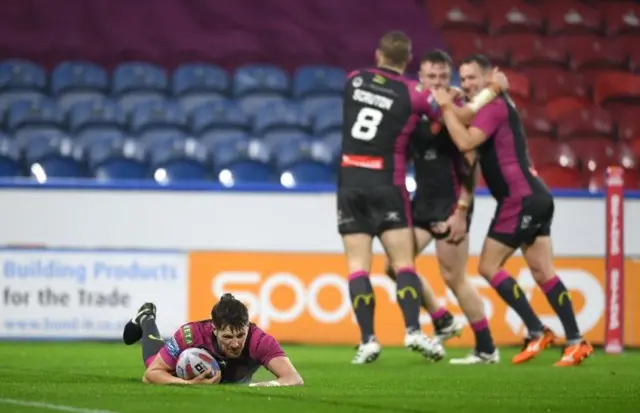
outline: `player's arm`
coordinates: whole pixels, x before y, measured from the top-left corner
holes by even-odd
[[[489,86],[480,91],[471,101],[466,104],[461,106],[455,105],[451,105],[450,109],[458,118],[463,124],[467,126],[471,124],[477,112],[497,97],[503,90],[503,86],[496,82],[492,82]]]
[[[252,352],[252,357],[258,361],[275,376],[274,380],[263,382],[251,383],[250,387],[268,387],[291,386],[300,386],[304,384],[303,379],[282,349],[280,345],[274,337],[261,331],[259,332],[263,335],[261,339],[256,340],[256,347]]]
[[[143,377],[143,382],[150,384],[190,384],[191,382],[175,376],[173,375],[174,369],[170,365],[165,362],[161,356],[157,356],[147,368]]]
[[[478,122],[479,117],[483,122],[492,114],[488,111],[486,106],[479,110],[471,128],[467,128],[458,117],[452,109],[454,105],[450,102],[441,105],[443,119],[451,138],[460,151],[464,152],[468,152],[473,150],[485,142],[490,134],[480,128],[475,126]]]

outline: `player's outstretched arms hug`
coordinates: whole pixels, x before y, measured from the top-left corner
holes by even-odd
[[[212,384],[220,382],[221,376],[220,372],[218,372],[214,375],[210,369],[197,376],[190,380],[186,380],[175,376],[173,373],[173,369],[160,357],[156,357],[153,361],[147,368],[144,374],[142,382],[150,384]]]

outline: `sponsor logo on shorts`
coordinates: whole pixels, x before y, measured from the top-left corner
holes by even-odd
[[[357,155],[343,155],[341,165],[343,167],[356,167],[363,168],[367,169],[380,170],[384,168],[384,161],[382,157],[378,157]]]
[[[185,343],[189,345],[193,343],[193,335],[191,329],[192,328],[188,325],[182,327],[182,329]]]
[[[180,352],[179,346],[175,337],[173,337],[166,343],[166,347],[168,352],[171,357],[176,358],[177,358]]]

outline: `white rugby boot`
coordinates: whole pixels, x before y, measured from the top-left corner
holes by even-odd
[[[495,364],[500,362],[500,357],[499,350],[497,349],[492,353],[486,353],[475,351],[470,353],[466,356],[462,358],[454,358],[449,361],[450,364],[459,365],[486,364]]]
[[[370,363],[374,361],[379,357],[381,350],[381,346],[373,336],[366,342],[361,343],[357,348],[356,354],[350,363],[355,364],[365,364]]]
[[[453,321],[451,324],[444,328],[436,331],[435,337],[442,343],[443,343],[453,338],[461,336],[463,332],[464,326],[463,324]]]
[[[439,361],[443,359],[446,353],[439,339],[435,338],[430,338],[420,331],[407,332],[405,336],[404,343],[405,346],[413,351],[421,353],[426,358],[432,361]]]

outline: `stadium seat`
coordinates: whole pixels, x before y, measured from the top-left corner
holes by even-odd
[[[485,10],[482,6],[472,4],[465,0],[457,0],[455,1],[449,1],[445,2],[437,1],[428,2],[428,12],[431,22],[437,26],[440,30],[471,31],[480,33],[486,31],[487,25],[487,19],[485,14]]]
[[[224,144],[218,145],[212,155],[214,170],[220,182],[225,186],[231,187],[238,184],[255,183],[277,183],[279,178],[270,162],[271,158],[271,154],[266,146],[261,142],[257,140],[251,140],[240,142],[231,142]]]
[[[587,182],[588,188],[591,191],[601,191],[605,189],[606,175],[606,167],[592,171],[585,171],[585,178]],[[624,173],[624,188],[628,190],[636,190],[640,189],[640,175],[637,169],[623,169]]]
[[[636,110],[620,114],[614,114],[614,117],[617,121],[618,138],[625,141],[630,141],[636,138],[640,138],[640,116]]]
[[[594,85],[594,100],[595,104],[605,107],[609,107],[617,103],[628,103],[638,105],[637,109],[640,110],[640,76],[624,73],[611,73],[598,76]]]
[[[640,137],[636,137],[636,138],[631,141],[630,140],[629,146],[633,154],[636,159],[640,159]]]
[[[7,108],[13,103],[21,100],[35,102],[45,98],[46,76],[44,69],[36,64],[26,60],[14,59],[12,60],[5,60],[0,62],[0,113]]]
[[[8,137],[6,135],[0,134],[0,177],[13,177],[22,175],[20,163],[20,149],[16,143]]]
[[[510,67],[510,56],[503,37],[501,36],[486,36],[473,33],[467,33],[455,31],[448,31],[443,33],[445,41],[454,62],[460,62],[472,54],[481,53],[485,55],[493,64],[502,67]]]
[[[309,143],[315,140],[309,135],[304,133],[292,131],[291,132],[275,133],[266,135],[261,139],[273,153],[277,153],[281,149],[291,145],[295,145],[301,141]]]
[[[568,57],[566,49],[554,39],[540,36],[540,35],[526,33],[528,34],[514,34],[501,36],[505,45],[510,53],[512,66],[517,69],[528,69],[534,67],[542,67],[563,68],[567,67],[568,61]]]
[[[563,189],[576,189],[584,187],[584,180],[579,170],[574,168],[569,168],[558,165],[548,165],[537,168],[537,174],[549,187]]]
[[[523,33],[542,33],[543,29],[543,19],[539,10],[534,6],[521,2],[505,2],[498,4],[493,4],[489,9],[489,22],[488,29],[490,34]]]
[[[601,168],[613,162],[614,158],[615,147],[612,140],[605,138],[585,138],[570,142],[572,148],[574,152],[578,157],[583,168],[592,171]]]
[[[304,184],[331,183],[333,180],[333,172],[331,167],[332,157],[329,148],[321,142],[313,142],[304,139],[300,139],[281,146],[274,152],[277,167],[280,171],[280,181],[283,186],[289,188]]]
[[[542,167],[558,165],[563,168],[574,169],[579,169],[579,161],[573,149],[567,143],[558,142],[548,138],[540,138],[536,139],[530,139],[527,141],[530,159],[537,170]]]
[[[78,102],[71,107],[68,116],[70,133],[84,140],[84,134],[92,134],[97,132],[124,131],[127,126],[127,119],[124,110],[114,102],[106,99],[96,99],[89,102]]]
[[[550,138],[553,137],[554,131],[554,125],[549,118],[544,108],[537,106],[527,106],[525,107],[519,108],[520,117],[527,135],[529,137],[546,137]]]
[[[342,108],[338,107],[332,107],[319,112],[313,122],[312,128],[314,133],[317,137],[321,138],[333,132],[340,132],[341,130],[343,119],[343,115]]]
[[[64,137],[59,139],[50,139],[46,142],[42,141],[34,142],[25,149],[25,161],[31,172],[31,176],[41,183],[45,182],[50,178],[81,178],[86,176],[86,172],[82,160],[82,151],[76,146],[71,138]]]
[[[237,99],[240,106],[246,113],[252,113],[258,108],[265,105],[271,104],[275,101],[282,100],[289,95],[289,77],[281,68],[271,65],[247,65],[237,69],[233,76],[232,82],[233,96]]]
[[[538,103],[545,103],[561,97],[575,98],[586,104],[590,102],[589,97],[589,88],[584,78],[578,74],[562,70],[547,68],[536,68],[534,69],[528,69],[524,71],[525,75],[529,78],[532,86],[533,100]]]
[[[94,177],[100,180],[138,180],[148,178],[147,167],[145,160],[145,152],[143,146],[135,139],[120,139],[106,140],[89,148],[86,152],[88,163]]]
[[[546,3],[543,7],[543,12],[546,22],[546,29],[549,36],[553,36],[569,34],[600,34],[603,29],[602,17],[599,11],[594,8],[579,2],[570,0],[568,1],[555,1]]]
[[[636,74],[640,74],[640,48],[637,47],[637,36],[621,36],[617,38],[623,46],[629,61],[629,70]]]
[[[223,69],[214,65],[199,63],[193,63],[189,64],[184,64],[176,68],[172,76],[172,94],[177,100],[182,108],[186,113],[190,113],[193,109],[201,104],[214,100],[225,98],[229,93],[229,87],[230,83],[228,73]]]
[[[341,152],[342,142],[342,133],[338,131],[337,132],[333,132],[326,135],[322,140],[322,141],[330,152],[332,156],[334,163],[338,161]]]
[[[599,137],[612,139],[614,132],[614,122],[612,116],[606,111],[600,108],[594,107],[590,107],[571,112],[561,117],[558,121],[557,135],[559,139],[569,139],[578,137],[585,138]]]
[[[615,147],[613,158],[616,164],[621,166],[626,169],[636,169],[640,166],[639,159],[633,151],[632,147],[630,147],[627,143],[623,142],[618,142]]]
[[[263,108],[281,106],[289,104],[289,101],[286,97],[278,95],[269,96],[257,94],[258,95],[250,95],[237,99],[236,101],[241,110],[250,117],[254,117],[257,112]]]
[[[186,115],[177,103],[173,102],[153,102],[148,104],[138,105],[134,107],[131,117],[130,128],[131,133],[139,137],[144,145],[150,145],[159,142],[173,142],[176,137],[182,137],[187,133],[188,119]]]
[[[559,44],[564,44],[570,56],[570,66],[572,70],[578,71],[586,75],[590,73],[606,70],[627,70],[628,66],[624,46],[621,42],[611,39],[602,38],[594,36],[585,35],[583,36],[566,36],[558,39]]]
[[[208,155],[206,148],[202,143],[194,139],[191,138],[180,141],[176,141],[172,146],[164,148],[161,147],[151,151],[150,160],[154,178],[158,183],[165,184],[178,181],[186,181],[203,180],[207,179],[208,169],[207,167]]]
[[[121,146],[126,139],[125,135],[121,132],[116,130],[106,131],[90,131],[86,133],[80,138],[76,140],[76,144],[84,151],[87,156],[94,150],[100,151],[104,148],[116,147]]]
[[[204,137],[199,138],[199,141],[206,147],[208,151],[214,151],[217,145],[224,144],[229,141],[247,141],[252,137],[245,132],[241,131],[216,131],[214,130],[204,135]]]
[[[506,69],[502,69],[503,73],[507,76],[509,83],[509,93],[513,98],[519,99],[528,100],[531,92],[530,87],[529,79],[521,73],[516,71],[504,68]]]
[[[280,135],[290,133],[303,133],[308,131],[310,126],[307,118],[303,116],[302,112],[299,105],[280,105],[282,106],[268,107],[263,108],[256,113],[254,119],[254,127],[253,131],[256,136],[261,136],[268,141],[271,135]]]
[[[112,81],[112,93],[127,112],[139,103],[160,100],[164,100],[167,96],[169,82],[168,77],[164,69],[149,63],[141,62],[121,63],[114,71]]]
[[[35,133],[44,134],[52,134],[57,135],[59,132],[64,130],[64,115],[56,103],[50,100],[41,100],[36,102],[22,101],[15,102],[9,109],[7,115],[7,131],[19,140],[24,139],[22,135]]]
[[[193,134],[201,139],[205,140],[214,139],[209,137],[210,134],[217,134],[239,132],[247,132],[250,126],[250,121],[248,116],[233,102],[226,100],[219,100],[221,101],[209,102],[199,106],[195,109],[191,118],[191,130]]]
[[[584,99],[574,97],[564,96],[550,100],[545,106],[545,109],[549,117],[552,121],[557,122],[561,118],[569,114],[591,106],[589,102]]]
[[[57,100],[59,106],[65,111],[71,108],[75,103],[84,101],[100,99],[108,92],[108,75],[105,69],[93,63],[80,61],[70,61],[61,63],[55,67],[51,74],[51,91],[53,95]]]
[[[306,66],[298,68],[293,78],[293,97],[300,99],[306,98],[308,99],[334,97],[340,97],[343,90],[346,77],[345,69],[331,66],[319,66]]]
[[[303,117],[311,121],[321,112],[327,108],[338,107],[342,108],[343,100],[341,96],[335,96],[333,97],[309,97],[301,100],[299,103],[301,107]]]
[[[597,7],[601,11],[605,21],[605,28],[606,32],[609,36],[628,35],[640,36],[640,5],[629,2],[598,2]]]

